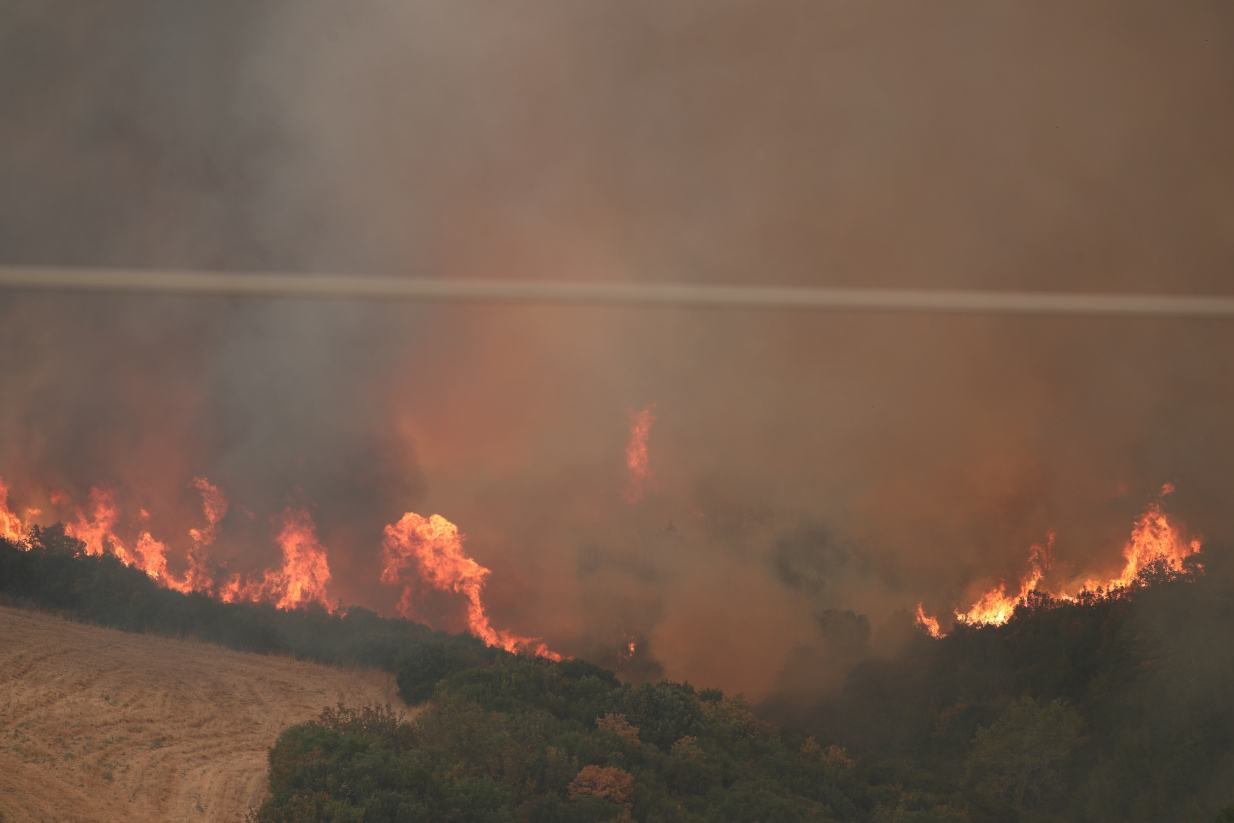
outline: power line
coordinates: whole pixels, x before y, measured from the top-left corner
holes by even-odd
[[[344,275],[13,266],[0,266],[0,288],[28,290],[264,297],[280,297],[536,304],[653,306],[693,308],[776,309],[1001,314],[1234,318],[1234,296],[1142,294],[830,288],[673,283],[543,282]]]

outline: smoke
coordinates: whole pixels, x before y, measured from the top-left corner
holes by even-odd
[[[395,613],[401,593],[380,582],[382,529],[408,512],[444,515],[467,535],[467,549],[489,574],[484,593],[491,625],[644,677],[672,677],[750,694],[829,687],[858,656],[894,647],[918,602],[939,615],[1022,572],[1029,548],[1054,531],[1057,574],[1117,573],[1134,520],[1165,482],[1177,485],[1167,508],[1194,532],[1227,536],[1234,329],[1222,321],[798,314],[660,309],[373,305],[343,302],[1,293],[0,314],[0,467],[14,511],[53,510],[56,489],[83,506],[93,485],[109,486],[129,521],[183,553],[205,521],[193,479],[204,476],[230,500],[210,557],[236,573],[277,567],[279,513],[310,508],[331,567],[330,597]],[[522,3],[118,2],[82,9],[57,0],[5,4],[0,21],[0,263],[376,273],[490,279],[683,281],[814,286],[1223,293],[1234,256],[1230,9],[1118,3],[1053,6],[822,2]],[[623,502],[630,411],[656,405],[647,465],[657,482],[636,505]]]

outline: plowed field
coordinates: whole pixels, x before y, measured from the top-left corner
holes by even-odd
[[[77,821],[240,821],[260,802],[265,788],[267,750],[285,726],[315,717],[325,707],[341,701],[353,706],[387,702],[401,709],[391,675],[370,671],[349,671],[285,658],[245,654],[195,642],[139,635],[75,623],[42,613],[0,607],[0,809],[7,823],[69,823]]]

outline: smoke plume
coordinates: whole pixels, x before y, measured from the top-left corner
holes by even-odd
[[[1194,534],[1230,537],[1234,327],[1225,321],[799,313],[603,307],[502,307],[1,292],[0,313],[0,471],[14,516],[71,520],[97,487],[117,506],[116,537],[135,547],[142,532],[167,545],[171,574],[187,575],[197,534],[210,533],[210,573],[259,576],[285,562],[276,536],[294,520],[329,559],[310,598],[397,612],[403,589],[381,581],[383,530],[410,512],[456,523],[484,577],[485,613],[493,628],[642,677],[663,676],[748,694],[830,688],[859,657],[895,648],[916,609],[948,615],[1023,572],[1029,549],[1054,537],[1052,575],[1117,577],[1132,527],[1166,482],[1177,487],[1164,506]],[[463,278],[1223,294],[1234,259],[1233,9],[1227,5],[777,2],[428,3],[415,1],[71,4],[53,0],[0,7],[0,263],[356,273]],[[656,482],[628,503],[630,411],[656,407],[646,458]],[[469,605],[439,592],[417,604],[452,626]],[[203,482],[229,501],[214,520],[203,514]]]

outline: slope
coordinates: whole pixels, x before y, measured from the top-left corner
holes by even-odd
[[[323,708],[341,701],[354,705],[389,702],[401,707],[391,675],[369,670],[345,670],[287,658],[240,653],[196,642],[133,634],[72,622],[44,613],[0,607],[0,813],[19,821],[237,821],[260,802],[265,790],[267,750],[286,726],[316,717]]]

